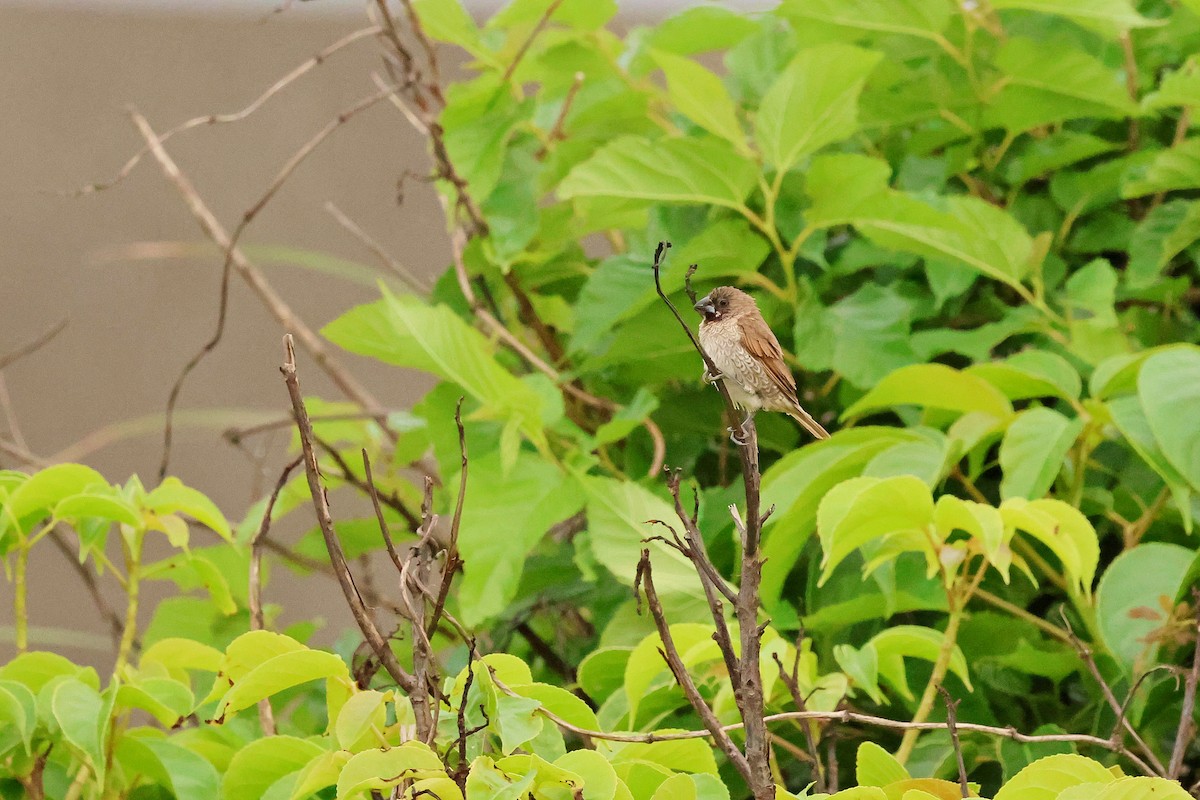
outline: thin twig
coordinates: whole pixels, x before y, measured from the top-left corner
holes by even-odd
[[[801,649],[800,645],[802,640],[797,639],[796,654],[790,673],[786,670],[778,653],[771,653],[777,666],[780,677],[792,698],[797,710],[802,712],[806,711],[806,700],[799,687],[798,672]],[[804,734],[808,753],[813,765],[813,776],[815,789],[818,793],[826,791],[826,778],[819,753],[819,742],[812,729],[811,725],[806,722],[800,725]]]
[[[965,722],[956,722],[958,730],[1000,737],[1027,744],[1062,743],[1093,746],[1127,758],[1145,775],[1152,776],[1158,774],[1139,757],[1117,742],[1088,734],[1025,734],[1011,727],[1001,727]],[[890,719],[843,709],[834,711],[783,712],[764,716],[764,721],[769,724],[781,722],[814,721],[861,725],[891,730],[943,731],[948,729],[947,723],[929,721],[918,723]],[[544,708],[535,711],[565,731],[598,740],[628,743],[650,743],[710,738],[714,735],[708,730],[692,730],[664,733],[625,733],[598,731],[580,727]],[[493,677],[497,688],[509,696],[518,696],[500,680]],[[720,726],[725,733],[743,729],[743,722]],[[827,792],[837,788],[832,781],[833,771],[831,762]]]
[[[729,760],[748,783],[752,780],[751,765],[721,724],[715,713],[701,695],[693,679],[683,662],[677,650],[660,600],[654,586],[649,549],[643,548],[639,563],[633,591],[641,589],[644,593],[663,647],[661,652],[675,679],[682,689],[689,702],[705,724],[708,732]]]
[[[287,481],[292,470],[299,465],[303,457],[299,456],[288,463],[281,472],[266,504],[260,526],[250,543],[251,553],[248,583],[248,601],[251,630],[264,630],[264,619],[261,596],[261,574],[262,546],[270,527],[274,506]],[[260,725],[264,735],[271,736],[275,735],[276,729],[272,706],[268,697],[258,702]]]
[[[351,612],[370,647],[385,669],[401,688],[408,692],[415,707],[422,697],[427,700],[424,686],[419,685],[412,674],[403,669],[387,642],[377,628],[357,591],[340,542],[335,531],[325,491],[322,483],[313,442],[313,431],[299,386],[292,335],[284,336],[285,360],[281,368],[293,407],[303,452],[307,479],[319,526],[322,532],[331,563]],[[420,730],[419,734],[423,739],[427,731]]]
[[[970,797],[970,792],[962,748],[957,729],[957,708],[960,701],[953,699],[948,690],[943,685],[937,684],[937,691],[941,694],[947,710],[947,726],[956,758],[961,795],[964,799]]]
[[[225,114],[209,114],[188,120],[161,134],[158,138],[161,143],[165,143],[177,134],[200,126],[224,124],[241,121],[255,112],[273,96],[314,68],[321,65],[333,54],[355,42],[378,33],[380,28],[373,26],[355,31],[330,45],[302,63],[277,81],[251,103],[239,111]],[[147,154],[152,152],[152,148],[148,143],[125,163],[115,177],[106,182],[90,184],[65,194],[73,196],[81,196],[106,190],[123,181]]]
[[[534,41],[547,25],[553,15],[564,0],[552,0],[545,10],[529,35],[524,41],[503,74],[503,82],[507,83],[524,57]]]
[[[0,356],[0,371],[12,364],[44,347],[65,330],[69,323],[69,318],[64,317],[52,327],[25,344],[6,354]]]
[[[1165,777],[1168,771],[1122,712],[1123,707],[1116,697],[1111,687],[1100,672],[1090,648],[1075,633],[1064,609],[1060,608],[1059,613],[1072,644],[1082,661],[1083,660],[1094,680],[1098,683],[1107,702],[1122,724],[1124,729],[1131,737],[1139,750],[1153,768],[1153,774],[1160,777]],[[1116,736],[1114,742],[1123,747],[1122,736]]]
[[[365,476],[365,486],[370,497],[380,531],[387,551],[391,560],[398,571],[403,571],[404,567],[396,549],[383,513],[378,492],[374,481],[367,449],[362,447],[361,452]]]
[[[1197,685],[1200,680],[1200,589],[1192,587],[1192,595],[1195,606],[1195,631],[1196,639],[1192,665],[1186,679],[1180,719],[1167,773],[1168,778],[1177,779],[1181,772],[1185,753],[1195,734],[1193,716],[1195,708]]]
[[[228,251],[232,264],[284,330],[294,333],[301,345],[338,388],[349,398],[381,420],[386,420],[386,414],[382,406],[366,388],[336,362],[324,341],[300,319],[264,278],[262,273],[231,240],[228,234],[201,198],[189,179],[181,171],[162,145],[161,141],[144,117],[134,109],[130,109],[130,117],[159,164],[165,176],[175,187],[185,201],[204,233],[224,251]],[[171,428],[168,420],[167,431]]]
[[[565,138],[564,127],[566,119],[582,85],[585,78],[585,73],[576,71],[574,78],[553,125],[547,134],[545,142],[535,156],[540,160],[546,157],[554,143]]]
[[[453,515],[439,589],[433,604],[433,609],[427,628],[427,634],[431,635],[438,625],[443,615],[454,575],[462,565],[462,560],[459,554],[458,541],[466,494],[469,460],[464,426],[462,420],[462,406],[464,398],[460,397],[456,406],[454,417],[457,429],[460,454],[460,469],[459,484],[455,508]]]
[[[331,201],[327,201],[324,206],[325,210],[346,230],[363,244],[379,261],[388,270],[410,288],[425,294],[429,294],[430,288],[427,283],[418,277],[392,256],[373,238],[343,212]]]

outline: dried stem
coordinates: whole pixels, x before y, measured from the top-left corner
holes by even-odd
[[[427,283],[409,270],[389,253],[373,238],[343,212],[331,201],[326,201],[324,208],[341,226],[357,239],[377,258],[380,263],[407,286],[423,294],[429,294],[430,288]]]
[[[947,710],[947,728],[951,738],[953,748],[956,758],[959,781],[962,798],[970,797],[970,792],[965,764],[957,727],[957,709],[960,701],[953,699],[948,690],[939,683],[936,690],[941,694]]]
[[[1184,756],[1195,735],[1193,716],[1195,708],[1197,685],[1200,680],[1200,591],[1193,586],[1192,595],[1195,606],[1195,631],[1196,639],[1191,668],[1187,675],[1180,719],[1167,773],[1168,778],[1177,780],[1182,769]]]
[[[5,354],[0,356],[0,371],[25,357],[32,354],[49,343],[65,330],[69,323],[69,318],[64,318],[56,324],[30,341]]]
[[[356,588],[340,542],[335,531],[325,491],[321,479],[314,446],[312,426],[299,387],[292,336],[288,334],[284,336],[285,360],[281,368],[293,407],[302,448],[308,484],[319,526],[322,532],[333,569],[355,620],[376,657],[395,682],[408,693],[415,708],[422,700],[429,702],[423,686],[418,684],[414,676],[402,668],[385,638],[381,635]],[[423,740],[430,731],[419,728],[418,734]],[[417,716],[418,727],[423,723],[422,718]]]

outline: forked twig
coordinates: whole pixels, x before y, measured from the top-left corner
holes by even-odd
[[[964,799],[970,797],[970,791],[961,743],[958,733],[957,724],[957,708],[960,701],[953,699],[949,692],[943,685],[939,684],[936,690],[941,694],[947,710],[947,726],[956,759],[961,795]]]

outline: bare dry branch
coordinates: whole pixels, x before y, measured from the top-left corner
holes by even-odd
[[[53,326],[30,341],[5,354],[0,356],[0,371],[25,357],[32,354],[48,344],[67,328],[69,322],[69,318],[63,318]]]
[[[430,290],[429,285],[409,270],[392,256],[374,239],[344,213],[331,201],[327,201],[324,206],[326,211],[346,230],[363,244],[379,261],[388,270],[410,288],[423,294],[428,294]]]
[[[1177,731],[1166,776],[1171,779],[1177,779],[1181,773],[1184,756],[1189,745],[1195,737],[1195,726],[1193,718],[1196,700],[1197,685],[1200,681],[1200,589],[1192,587],[1193,602],[1195,606],[1195,646],[1191,668],[1187,675],[1179,725]]]
[[[961,795],[964,799],[970,797],[970,792],[962,748],[957,729],[957,708],[960,701],[953,699],[949,692],[943,685],[939,684],[936,690],[941,694],[947,710],[947,726],[956,759]]]

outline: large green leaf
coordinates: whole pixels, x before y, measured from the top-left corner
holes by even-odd
[[[1156,440],[1140,401],[1135,395],[1112,399],[1106,405],[1115,425],[1134,450],[1164,481],[1170,490],[1183,519],[1185,529],[1190,533],[1192,524],[1190,495],[1197,490],[1188,480],[1166,457]]]
[[[1200,202],[1185,200],[1174,200],[1152,209],[1138,224],[1129,243],[1129,262],[1124,273],[1126,284],[1132,288],[1149,287],[1159,280],[1164,270],[1175,257],[1200,239]]]
[[[73,678],[67,678],[54,687],[51,705],[54,718],[62,732],[64,739],[83,756],[99,780],[103,781],[106,770],[106,750],[113,698],[111,694],[102,695],[93,687]]]
[[[803,50],[788,66],[764,96],[755,119],[755,138],[767,161],[780,171],[786,171],[804,157],[829,144],[848,138],[857,130],[857,101],[867,77],[882,58],[882,54],[846,45],[831,44]]]
[[[881,787],[894,782],[907,779],[911,777],[907,770],[889,753],[876,743],[866,740],[859,747],[856,753],[856,764],[855,775],[859,785]]]
[[[1,531],[6,521],[19,520],[38,512],[44,517],[63,499],[83,492],[88,489],[108,486],[102,474],[84,465],[67,463],[51,466],[36,473],[21,483],[12,491],[3,507],[3,518],[0,522]]]
[[[899,34],[936,40],[949,23],[954,11],[952,4],[941,0],[902,0],[881,4],[872,0],[786,0],[776,12],[797,21],[801,26],[807,21],[831,24],[866,33]]]
[[[317,743],[292,736],[283,735],[255,740],[236,753],[226,769],[221,788],[221,800],[259,800],[270,786],[283,776],[299,770],[324,753],[324,749]]]
[[[1130,675],[1137,675],[1155,665],[1158,644],[1151,634],[1166,623],[1168,614],[1174,607],[1181,582],[1196,556],[1195,552],[1174,544],[1151,542],[1141,544],[1118,555],[1107,568],[1098,585],[1096,596],[1096,621],[1105,644]]]
[[[416,777],[431,777],[440,772],[444,774],[444,768],[440,759],[429,747],[418,741],[411,741],[388,750],[369,750],[355,755],[343,768],[337,782],[337,799],[341,800],[362,794],[372,789],[382,789]]]
[[[1138,392],[1146,419],[1165,458],[1192,486],[1200,489],[1200,428],[1195,423],[1196,408],[1200,408],[1200,348],[1173,348],[1154,354],[1144,362],[1138,378]]]
[[[1008,531],[1022,530],[1046,546],[1061,561],[1066,576],[1076,590],[1089,597],[1099,560],[1099,546],[1097,534],[1089,520],[1076,508],[1060,500],[1047,498],[1030,501],[1014,497],[1006,500],[1000,505],[1000,512]]]
[[[213,764],[196,750],[172,739],[158,737],[157,732],[147,729],[138,729],[120,739],[116,755],[128,772],[149,776],[178,800],[213,800],[219,797],[220,776]]]
[[[380,301],[353,309],[326,326],[321,332],[333,342],[350,351],[380,359],[394,365],[424,370],[454,383],[482,405],[482,410],[492,418],[516,421],[522,432],[536,444],[544,443],[542,414],[543,403],[538,393],[507,370],[495,359],[493,344],[446,306],[430,306],[413,297],[398,297],[387,293]]]
[[[1035,407],[1019,413],[1007,429],[999,451],[999,460],[1003,473],[1000,490],[1001,498],[1018,497],[1035,499],[1046,495],[1064,464],[1065,457],[1084,427],[1083,418],[1068,418],[1051,408]]]
[[[984,114],[984,124],[1018,132],[1055,122],[1082,117],[1119,118],[1138,115],[1138,107],[1128,95],[1121,74],[1084,51],[1056,46],[1053,58],[1046,58],[1046,44],[1031,39],[1014,37],[1001,46],[994,62],[1003,74],[1003,87]]]
[[[814,202],[806,217],[811,224],[826,226],[850,224],[881,246],[970,268],[1006,284],[1015,285],[1041,260],[1032,238],[1018,220],[999,208],[975,197],[957,196],[942,198],[937,208],[912,195],[887,188],[890,169],[885,161],[850,153],[815,157],[807,174],[808,191]]]
[[[699,601],[703,594],[693,565],[677,551],[657,541],[645,541],[652,536],[670,534],[662,528],[649,524],[649,520],[660,520],[672,525],[683,534],[673,508],[661,498],[635,483],[600,477],[586,477],[581,480],[585,492],[590,543],[595,558],[602,564],[623,584],[632,585],[642,550],[647,547],[651,552],[655,587],[665,601]]]
[[[1152,20],[1139,15],[1130,0],[1088,0],[1084,3],[1073,0],[992,0],[991,4],[994,9],[1021,9],[1066,17],[1085,27],[1115,39],[1120,34],[1131,29],[1164,24],[1166,20]]]
[[[733,144],[736,149],[745,150],[745,136],[738,120],[733,102],[721,81],[716,75],[693,60],[667,52],[655,52],[654,58],[666,77],[669,99],[679,111],[701,127]]]
[[[558,196],[565,199],[599,196],[620,197],[672,203],[708,204],[740,209],[754,183],[757,170],[753,163],[739,154],[727,143],[717,140],[702,140],[693,138],[652,140],[642,137],[626,136],[617,139],[599,150],[589,159],[575,167],[559,185]]]
[[[1120,193],[1122,198],[1133,198],[1155,193],[1198,188],[1200,184],[1200,137],[1187,139],[1173,147],[1158,152],[1148,164],[1131,169],[1127,172],[1121,185]]]
[[[469,471],[467,494],[460,531],[460,545],[465,559],[464,576],[457,595],[463,623],[475,626],[503,611],[515,595],[527,555],[553,524],[569,517],[580,509],[584,500],[558,467],[532,453],[522,452],[511,469],[504,470],[499,452],[494,451],[472,459]]]

